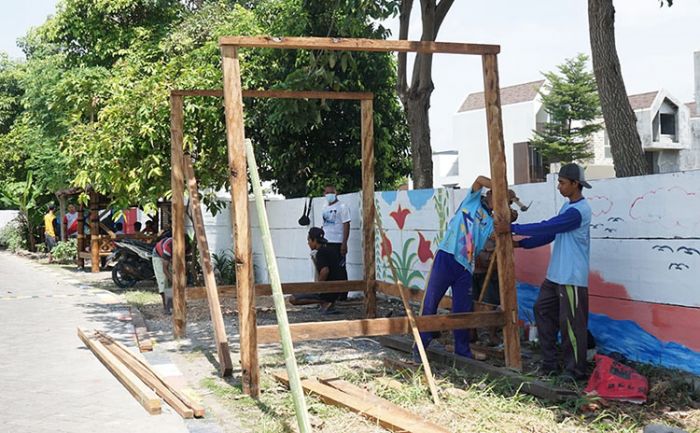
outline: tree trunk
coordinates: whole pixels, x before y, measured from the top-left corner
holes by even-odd
[[[599,93],[601,106],[607,132],[609,137],[616,176],[621,177],[627,177],[647,174],[646,162],[636,124],[636,117],[629,102],[616,49],[614,29],[614,16],[615,12],[612,0],[588,0],[589,28],[593,67]]]
[[[420,92],[422,93],[412,94],[406,99],[405,109],[407,116],[411,142],[413,186],[416,189],[428,189],[433,187],[433,173],[432,150],[430,141],[429,110],[431,92]]]
[[[398,81],[397,90],[407,116],[411,140],[413,185],[415,189],[432,188],[433,184],[432,172],[433,168],[430,136],[429,117],[430,98],[434,88],[432,80],[432,54],[419,53],[415,56],[410,88],[407,79],[407,64],[406,53],[398,53]],[[435,41],[439,30],[454,0],[420,0],[422,33],[421,41]],[[413,0],[402,0],[399,18],[400,22],[399,35],[399,40],[407,40],[411,13],[413,5]]]

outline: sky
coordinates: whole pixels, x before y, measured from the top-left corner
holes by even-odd
[[[499,57],[500,85],[505,86],[542,79],[541,72],[553,70],[566,59],[581,53],[590,54],[587,20],[587,2],[583,0],[492,0],[486,1],[456,0],[441,29],[437,40],[444,41],[499,44],[502,48]],[[657,0],[615,0],[617,48],[628,93],[635,94],[664,88],[683,101],[690,102],[693,98],[693,51],[700,51],[700,0],[676,0],[673,7],[660,8]],[[480,60],[477,56],[435,55],[433,77],[435,88],[431,102],[431,130],[434,150],[452,149],[452,117],[467,94],[483,90]],[[56,0],[5,0],[0,18],[0,50],[19,58],[23,54],[16,46],[16,40],[30,28],[41,24],[55,10]],[[420,15],[417,6],[412,18],[410,39],[420,39]],[[398,35],[398,19],[385,23],[393,30],[394,38]]]

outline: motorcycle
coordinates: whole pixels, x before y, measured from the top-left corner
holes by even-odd
[[[139,281],[146,280],[151,280],[155,278],[152,262],[152,255],[153,245],[148,243],[130,239],[114,240],[115,248],[109,259],[117,263],[112,267],[112,279],[117,286],[124,289],[132,287]]]

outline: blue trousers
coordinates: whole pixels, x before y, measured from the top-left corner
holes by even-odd
[[[427,286],[425,291],[422,309],[422,316],[437,314],[438,306],[448,288],[452,287],[452,313],[470,312],[473,310],[472,286],[472,274],[455,260],[453,255],[439,249],[433,262]],[[454,330],[454,338],[455,354],[471,358],[470,343],[470,332],[467,328],[459,330]],[[439,332],[420,332],[421,338],[425,347],[435,338],[439,337]]]

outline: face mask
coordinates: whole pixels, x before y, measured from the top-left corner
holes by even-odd
[[[330,204],[336,201],[337,198],[335,193],[329,193],[325,195],[325,197],[328,203]]]

